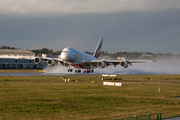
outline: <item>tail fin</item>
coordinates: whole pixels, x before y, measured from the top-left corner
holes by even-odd
[[[103,39],[101,37],[97,45],[97,46],[93,55],[95,58],[98,58],[100,54],[101,49],[103,41]]]

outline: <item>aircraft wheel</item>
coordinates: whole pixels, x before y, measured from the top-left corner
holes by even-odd
[[[75,70],[75,73],[80,73],[82,71],[80,70]]]
[[[85,70],[84,73],[91,73],[91,71],[89,70]]]

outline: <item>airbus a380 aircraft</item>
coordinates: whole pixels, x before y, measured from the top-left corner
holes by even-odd
[[[79,69],[85,69],[84,72],[85,73],[92,73],[94,72],[93,69],[98,68],[103,68],[107,67],[111,65],[114,65],[116,68],[116,65],[120,65],[122,68],[126,68],[129,66],[127,65],[132,65],[132,63],[142,63],[151,62],[155,62],[155,60],[123,60],[125,61],[119,60],[98,60],[98,58],[100,54],[101,49],[103,41],[103,40],[101,37],[98,43],[94,53],[93,56],[87,54],[83,52],[82,52],[70,47],[67,47],[63,49],[61,54],[61,58],[46,58],[36,57],[34,60],[34,62],[37,64],[41,64],[39,63],[46,61],[49,66],[53,66],[57,64],[58,63],[64,66],[65,66],[69,67],[68,72],[72,72],[73,71],[72,67],[77,68],[77,70],[75,70],[75,73],[79,73],[82,71]]]

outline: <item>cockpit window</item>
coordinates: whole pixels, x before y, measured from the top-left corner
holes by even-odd
[[[63,51],[61,52],[68,53],[68,51],[67,51]]]

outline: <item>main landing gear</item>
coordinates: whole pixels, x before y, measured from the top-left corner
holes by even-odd
[[[84,73],[93,73],[95,71],[91,70],[84,70]],[[77,69],[79,70],[75,70],[75,73],[81,73],[81,70]],[[68,72],[72,72],[74,70],[72,69],[68,69]]]
[[[75,73],[80,73],[82,71],[80,70],[75,70]]]
[[[80,70],[75,70],[75,73],[80,73],[82,71]],[[68,72],[72,72],[74,70],[72,69],[68,69]]]
[[[74,70],[72,69],[68,69],[68,72],[72,72]]]
[[[95,71],[91,70],[85,70],[84,73],[93,73]]]

